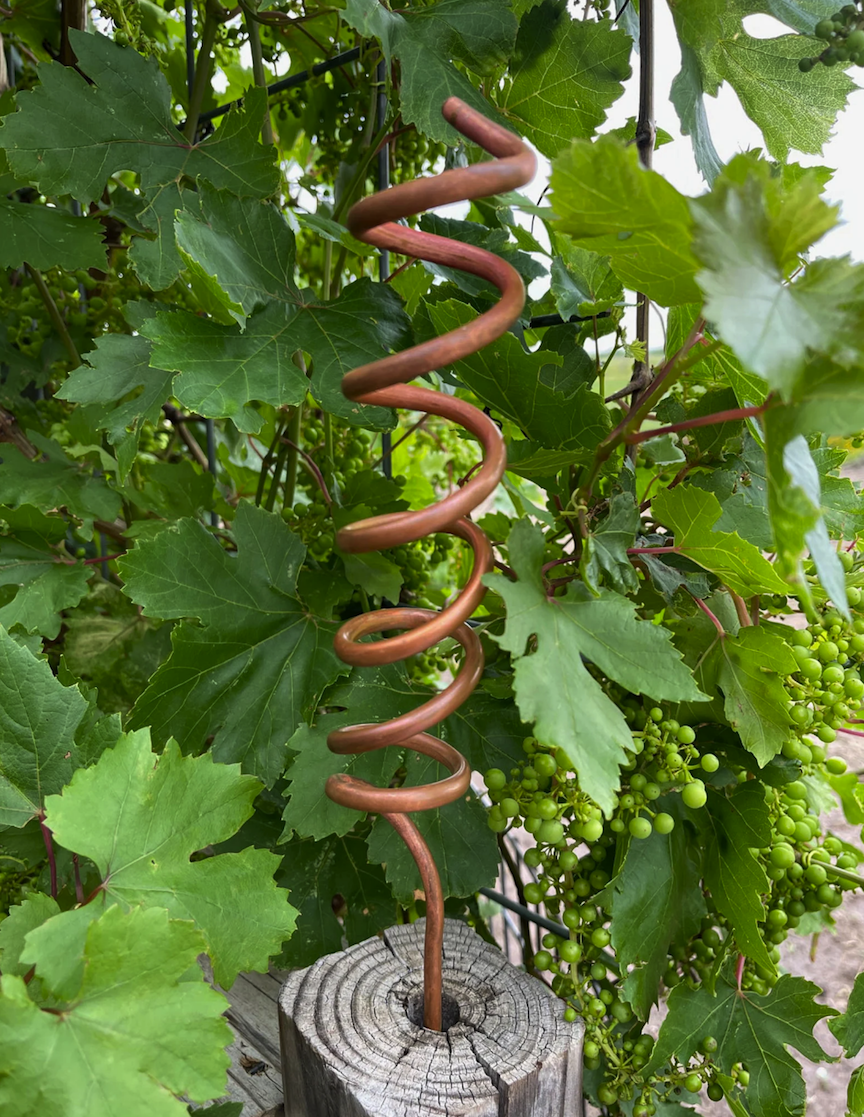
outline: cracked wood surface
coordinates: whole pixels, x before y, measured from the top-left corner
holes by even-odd
[[[498,950],[481,940],[465,923],[446,921],[444,952],[444,991],[459,1004],[460,1020],[444,1033],[429,1032],[409,1020],[407,1005],[420,993],[424,923],[423,919],[320,960],[307,969],[289,974],[278,1000],[286,1117],[540,1117],[570,1117],[581,1103],[582,1024],[564,1022],[562,1004],[543,984],[514,968]]]

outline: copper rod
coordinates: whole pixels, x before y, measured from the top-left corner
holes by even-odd
[[[482,466],[462,487],[425,509],[376,516],[347,525],[336,534],[342,551],[359,553],[392,548],[439,532],[453,535],[468,543],[474,554],[473,572],[458,597],[441,612],[406,607],[374,611],[350,619],[338,631],[334,647],[342,661],[360,667],[398,662],[453,637],[465,652],[455,681],[419,707],[388,722],[348,726],[330,733],[327,744],[333,752],[350,755],[395,745],[431,756],[451,773],[435,783],[415,787],[379,788],[346,773],[329,777],[325,790],[332,800],[355,810],[382,814],[404,840],[419,868],[426,899],[426,928],[424,954],[424,1026],[441,1031],[444,897],[436,864],[409,812],[439,808],[467,793],[471,773],[467,762],[454,748],[426,732],[456,710],[476,687],[485,664],[479,638],[466,623],[485,595],[482,576],[493,568],[491,542],[468,517],[498,486],[507,462],[500,431],[491,419],[467,402],[408,382],[480,350],[504,334],[520,316],[526,298],[521,277],[509,264],[488,251],[397,224],[398,220],[444,204],[490,196],[523,186],[535,176],[536,158],[518,137],[455,98],[448,98],[441,112],[451,126],[496,158],[387,189],[358,202],[348,213],[347,226],[356,238],[385,250],[460,269],[489,280],[502,294],[494,307],[459,329],[351,371],[342,380],[345,397],[358,402],[419,411],[449,419],[473,433],[483,448]],[[364,643],[364,638],[395,631],[400,634]]]

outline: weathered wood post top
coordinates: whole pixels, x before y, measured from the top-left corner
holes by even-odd
[[[465,923],[446,920],[443,953],[444,1030],[438,1033],[422,1027],[424,920],[420,920],[321,959],[307,969],[290,974],[278,998],[286,1117],[572,1117],[580,1111],[583,1024],[564,1021],[562,1003],[545,985],[512,966],[500,951],[480,939]]]

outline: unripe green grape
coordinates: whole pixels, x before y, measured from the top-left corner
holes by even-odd
[[[527,850],[524,855],[524,860],[525,864],[532,868],[538,867],[542,862],[543,856],[540,850],[536,847],[532,847]]]
[[[564,1012],[564,1017],[565,1021],[571,1023],[576,1021],[578,1017],[576,1009],[569,1005]]]
[[[687,1075],[683,1082],[683,1085],[686,1090],[691,1093],[699,1093],[702,1087],[702,1079],[698,1074],[692,1073]]]
[[[706,753],[701,757],[700,764],[703,770],[708,773],[716,772],[719,768],[720,764],[719,760],[714,754]]]
[[[822,673],[822,667],[819,661],[814,658],[810,658],[799,665],[798,673],[811,682],[821,677]]]
[[[609,945],[611,938],[609,931],[603,927],[599,927],[594,930],[591,935],[591,943],[595,948],[602,949]]]
[[[839,757],[830,757],[825,762],[825,767],[829,774],[837,776],[844,774],[847,768],[846,761]]]
[[[578,911],[574,908],[566,908],[563,913],[562,917],[562,921],[569,931],[576,930],[581,924],[581,918]]]
[[[543,824],[543,820],[538,817],[529,817],[525,819],[524,828],[529,834],[536,835]]]
[[[535,968],[540,971],[549,970],[552,964],[552,957],[548,950],[543,950],[536,952],[533,959]]]
[[[484,776],[484,782],[489,790],[500,790],[504,788],[508,782],[505,774],[501,769],[493,768],[487,771]]]
[[[566,963],[571,964],[578,962],[582,955],[582,949],[580,944],[573,940],[564,940],[558,948],[559,957]]]
[[[662,792],[660,787],[656,783],[649,782],[645,786],[642,792],[646,800],[653,801],[659,798]]]
[[[776,845],[771,849],[770,857],[772,864],[779,868],[788,869],[791,865],[795,863],[795,854],[793,848],[785,842]]]
[[[558,807],[555,801],[548,798],[543,798],[537,805],[537,813],[540,818],[546,820],[554,819],[558,811]]]
[[[817,654],[822,663],[827,664],[836,660],[840,651],[834,642],[829,640],[823,643],[818,647]]]
[[[722,1101],[725,1095],[722,1086],[716,1082],[710,1082],[707,1089],[707,1094],[710,1100],[717,1102]]]
[[[554,845],[561,841],[564,835],[564,828],[562,823],[556,820],[547,820],[542,822],[537,834],[538,840],[546,844]]]
[[[630,820],[629,827],[629,831],[632,837],[641,840],[647,839],[652,834],[652,824],[648,819],[642,816],[638,816]]]
[[[520,812],[519,802],[512,798],[507,797],[501,800],[500,805],[501,813],[507,818],[514,818],[519,816]]]
[[[704,783],[700,780],[694,780],[683,788],[681,795],[682,799],[686,806],[692,809],[698,809],[704,806],[707,800],[707,795]]]
[[[827,873],[823,866],[814,861],[807,866],[804,874],[806,879],[813,885],[820,886],[826,882],[827,878]]]
[[[599,1057],[600,1053],[600,1049],[596,1042],[589,1040],[587,1040],[584,1045],[583,1052],[586,1059],[595,1059]]]
[[[654,828],[659,834],[664,835],[671,833],[675,825],[675,821],[673,817],[666,812],[659,812],[654,819]]]
[[[582,835],[587,843],[593,843],[599,840],[603,833],[603,825],[599,820],[591,819],[582,826]]]
[[[806,786],[800,781],[794,781],[787,784],[783,790],[787,798],[795,800],[806,800],[807,792]]]
[[[559,866],[562,872],[572,872],[576,867],[578,863],[578,856],[571,850],[563,850],[559,857]]]

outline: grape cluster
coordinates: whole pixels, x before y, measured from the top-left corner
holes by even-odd
[[[816,24],[813,35],[828,44],[818,56],[802,58],[799,62],[799,69],[804,73],[810,72],[819,61],[829,67],[854,64],[864,67],[864,14],[856,4],[847,4],[829,18],[821,20]]]
[[[707,803],[707,784],[731,789],[753,777],[720,748],[712,752],[700,738],[701,726],[682,724],[663,708],[617,689],[597,676],[628,721],[633,741],[622,771],[622,785],[609,818],[581,790],[568,754],[529,736],[523,743],[524,761],[507,772],[493,767],[484,776],[490,802],[488,824],[497,834],[521,825],[538,843],[526,851],[523,862],[534,878],[524,884],[524,899],[562,924],[562,934],[546,933],[533,957],[534,969],[548,973],[569,1018],[583,1017],[586,1026],[585,1067],[594,1074],[596,1099],[619,1114],[618,1103],[633,1103],[632,1113],[649,1117],[660,1102],[705,1089],[714,1101],[724,1096],[716,1063],[717,1040],[709,1034],[702,1039],[699,1054],[683,1066],[673,1061],[648,1080],[640,1073],[651,1055],[652,1039],[641,1030],[623,993],[612,941],[609,883],[617,869],[621,843],[672,832],[683,807],[697,812]],[[768,993],[776,981],[781,946],[791,932],[818,930],[842,902],[844,892],[862,883],[857,873],[862,854],[825,829],[809,798],[808,779],[825,782],[846,772],[844,760],[826,755],[826,748],[864,703],[864,617],[853,612],[862,602],[858,554],[843,552],[851,620],[825,603],[804,630],[786,629],[788,645],[798,667],[785,681],[790,700],[790,732],[779,759],[788,782],[775,787],[763,783],[771,843],[754,853],[766,876],[761,930],[770,966],[739,955],[732,928],[707,890],[704,896],[707,912],[693,936],[672,942],[660,982],[668,990],[684,982],[694,987],[714,974],[725,958],[738,956],[740,988],[759,994]],[[792,613],[788,598],[762,601],[768,613]],[[740,1064],[730,1074],[737,1087],[746,1088],[750,1072]]]

